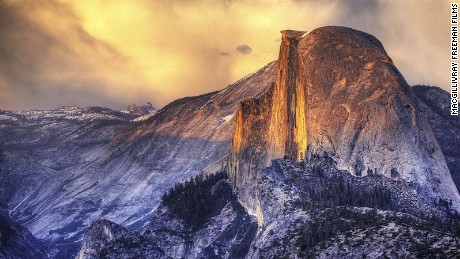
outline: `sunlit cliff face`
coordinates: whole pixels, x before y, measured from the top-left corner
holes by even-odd
[[[316,29],[307,34],[301,31],[283,31],[275,82],[262,98],[245,100],[236,114],[233,139],[228,161],[229,177],[242,203],[251,214],[258,215],[261,209],[258,204],[260,175],[272,173],[264,170],[267,166],[279,166],[272,160],[283,157],[299,161],[319,156],[332,157],[338,168],[357,176],[364,176],[373,171],[390,178],[399,173],[397,177],[420,186],[421,193],[434,200],[438,199],[439,190],[444,190],[460,207],[460,198],[450,177],[448,168],[440,148],[422,111],[416,108],[416,100],[408,84],[386,52],[381,42],[372,35],[345,27],[329,26]],[[446,179],[443,183],[435,179]]]
[[[322,25],[344,25],[372,33],[380,38],[402,72],[411,84],[422,83],[438,85],[447,89],[449,78],[445,76],[449,63],[449,54],[442,46],[447,46],[449,38],[449,2],[444,5],[436,1],[365,1],[267,0],[247,1],[227,0],[213,1],[201,0],[195,1],[145,0],[127,1],[81,0],[77,1],[61,0],[0,0],[0,92],[0,109],[54,108],[60,105],[101,105],[119,109],[128,103],[152,101],[157,108],[179,97],[195,95],[220,89],[277,58],[279,47],[279,31],[286,29],[311,30]]]

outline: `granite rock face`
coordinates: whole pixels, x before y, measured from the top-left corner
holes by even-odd
[[[257,191],[254,185],[261,169],[268,166],[274,158],[288,157],[295,160],[309,159],[313,156],[331,156],[337,163],[339,169],[346,170],[356,176],[365,176],[370,172],[416,184],[420,195],[436,200],[440,199],[451,200],[455,209],[460,210],[460,198],[449,172],[445,159],[425,117],[421,112],[413,92],[397,69],[379,41],[371,35],[345,27],[321,27],[309,33],[293,31],[283,31],[275,85],[263,97],[244,102],[237,114],[233,140],[229,161],[229,175],[243,205],[252,213],[261,217]]]
[[[83,240],[81,249],[77,257],[78,258],[98,258],[98,252],[106,245],[110,242],[128,234],[128,230],[108,220],[95,220],[88,229],[86,234]]]

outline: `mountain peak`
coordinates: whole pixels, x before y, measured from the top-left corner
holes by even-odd
[[[452,200],[455,208],[460,210],[460,198],[448,170],[445,159],[425,117],[418,111],[414,94],[385,51],[379,40],[369,34],[345,27],[329,26],[316,29],[305,35],[298,31],[283,31],[275,84],[262,99],[245,101],[237,113],[233,142],[229,160],[229,169],[230,177],[244,205],[254,214],[258,214],[257,185],[258,173],[275,159],[285,157],[300,161],[315,156],[331,156],[337,163],[339,169],[348,171],[357,176],[366,176],[370,171],[392,178],[396,178],[419,186],[420,194],[435,200],[441,199]]]
[[[140,106],[135,103],[128,105],[125,110],[122,110],[122,112],[130,114],[135,115],[141,116],[153,113],[157,111],[157,109],[152,106],[151,102],[147,102],[147,103],[141,106]]]
[[[285,30],[281,31],[283,41],[287,40],[288,41],[299,40],[307,34],[307,33],[308,32],[304,31],[288,30]]]

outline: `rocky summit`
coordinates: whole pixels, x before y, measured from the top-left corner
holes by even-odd
[[[123,113],[126,113],[141,116],[149,114],[154,113],[158,110],[157,109],[153,107],[153,105],[149,102],[148,102],[145,104],[140,106],[135,103],[128,105],[125,110],[122,110]]]
[[[229,174],[240,200],[250,212],[261,217],[256,184],[259,172],[270,164],[272,159],[286,157],[299,161],[310,158],[315,155],[332,157],[337,163],[338,168],[359,176],[371,174],[380,174],[389,178],[400,179],[417,185],[419,194],[434,200],[442,199],[451,201],[455,209],[460,210],[460,198],[449,172],[444,156],[412,90],[399,72],[379,41],[372,35],[345,27],[322,27],[308,33],[296,31],[283,31],[275,84],[261,99],[245,100],[237,114],[234,134],[229,161]]]

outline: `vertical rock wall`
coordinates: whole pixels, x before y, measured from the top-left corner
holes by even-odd
[[[282,39],[279,56],[278,67],[272,99],[272,111],[270,121],[268,143],[268,152],[272,158],[277,158],[285,156],[285,155],[298,160],[303,159],[304,152],[306,149],[307,140],[305,115],[306,109],[306,105],[305,101],[306,97],[305,87],[303,83],[302,77],[299,77],[300,68],[299,64],[301,61],[299,56],[297,47],[301,39],[305,32],[299,31],[282,31]]]

